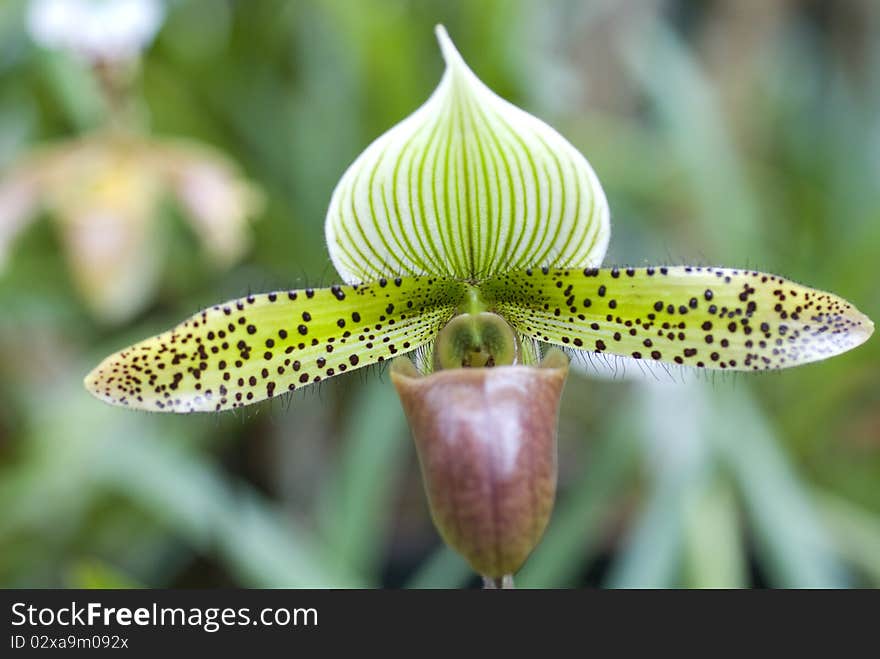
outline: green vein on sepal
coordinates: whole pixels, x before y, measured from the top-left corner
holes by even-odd
[[[576,149],[548,125],[493,94],[468,67],[442,27],[437,26],[437,36],[447,68],[432,96],[415,112],[374,141],[345,172],[333,194],[327,214],[326,236],[332,261],[345,281],[352,283],[374,280],[382,273],[392,272],[404,275],[434,275],[463,280],[479,280],[510,269],[538,266],[582,268],[601,264],[610,234],[607,200],[590,165]]]

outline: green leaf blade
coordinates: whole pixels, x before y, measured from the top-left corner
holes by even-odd
[[[873,333],[873,323],[850,303],[835,295],[810,288],[774,275],[748,270],[684,266],[614,269],[548,269],[519,271],[498,276],[481,284],[480,291],[487,303],[503,316],[521,333],[539,340],[581,350],[702,368],[752,371],[785,368],[828,358],[859,346]]]
[[[464,294],[464,284],[427,277],[398,277],[360,286],[339,286],[253,295],[206,309],[171,330],[108,357],[84,379],[86,388],[94,395],[108,403],[140,409],[171,412],[206,412],[237,408],[315,383],[327,378],[412,351],[430,341],[451,316]]]

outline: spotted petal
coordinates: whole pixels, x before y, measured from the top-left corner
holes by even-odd
[[[485,301],[523,334],[543,341],[588,351],[698,367],[740,370],[759,370],[783,368],[825,359],[858,346],[873,333],[873,323],[848,302],[832,294],[812,289],[773,275],[753,271],[695,267],[650,267],[621,269],[540,269],[507,273],[484,283],[481,289]]]
[[[414,350],[431,340],[450,317],[465,293],[462,283],[426,278],[379,279],[375,284],[277,292],[250,296],[205,310],[170,331],[134,345],[105,359],[85,380],[86,389],[107,402],[147,410],[180,412],[217,411],[246,405]]]
[[[469,69],[441,26],[436,31],[447,66],[436,92],[416,112],[373,142],[344,174],[332,196],[326,222],[326,235],[331,259],[343,279],[350,283],[373,280],[384,273],[431,274],[458,279],[478,279],[508,270],[533,266],[576,267],[599,266],[605,253],[610,233],[607,200],[589,163],[572,145],[546,124],[493,94]]]

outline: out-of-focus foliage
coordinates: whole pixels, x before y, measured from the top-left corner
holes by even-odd
[[[143,58],[139,87],[145,122],[155,136],[205,141],[233,159],[265,192],[265,207],[246,260],[222,274],[210,266],[175,208],[162,207],[158,221],[170,238],[158,295],[145,312],[114,331],[95,324],[70,284],[59,240],[43,217],[12,244],[0,289],[0,581],[4,586],[375,586],[456,586],[474,582],[463,562],[441,546],[428,517],[415,457],[398,401],[381,371],[348,376],[316,391],[222,416],[159,417],[106,407],[90,397],[79,384],[84,373],[106,354],[171,325],[203,306],[250,291],[334,282],[323,240],[323,221],[332,188],[347,165],[370,141],[428,97],[443,69],[431,28],[442,21],[473,68],[491,88],[554,126],[588,156],[609,196],[613,225],[609,263],[686,262],[760,267],[841,294],[875,320],[880,318],[880,296],[871,269],[880,257],[880,7],[870,0],[810,3],[747,1],[690,2],[382,1],[183,0],[168,3],[166,23]],[[517,579],[522,586],[880,586],[880,349],[876,340],[833,360],[765,376],[710,379],[669,370],[633,380],[571,377],[562,402],[559,501],[546,537]],[[0,166],[10,166],[38,145],[78,136],[98,123],[101,103],[90,71],[72,58],[35,47],[23,31],[24,2],[0,3]]]

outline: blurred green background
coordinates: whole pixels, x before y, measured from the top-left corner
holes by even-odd
[[[158,294],[144,312],[120,326],[96,323],[73,288],[57,233],[45,215],[14,241],[0,289],[0,585],[101,587],[474,586],[477,582],[462,560],[444,548],[430,522],[411,439],[387,376],[375,369],[335,379],[317,389],[234,413],[175,417],[116,410],[93,400],[80,385],[83,375],[106,354],[172,325],[203,306],[250,292],[334,282],[323,239],[323,219],[333,186],[349,163],[375,137],[414,110],[438,83],[443,65],[431,28],[442,22],[475,72],[498,93],[553,125],[590,159],[609,196],[614,228],[607,264],[692,263],[763,268],[839,294],[880,320],[880,289],[871,270],[880,260],[880,9],[874,0],[816,1],[379,1],[183,0],[168,2],[165,24],[143,58],[135,89],[142,120],[153,136],[183,136],[213,145],[233,159],[265,195],[265,208],[253,225],[254,246],[239,264],[223,271],[206,264],[178,210],[166,204],[160,218],[170,238]],[[557,506],[545,538],[516,580],[521,587],[880,586],[880,345],[876,339],[842,357],[776,374],[712,378],[671,370],[634,378],[570,377],[564,397],[559,439],[560,481]],[[101,125],[102,112],[91,70],[76,59],[35,46],[24,28],[25,2],[0,2],[0,166],[10,168],[36,146],[81,135]]]

